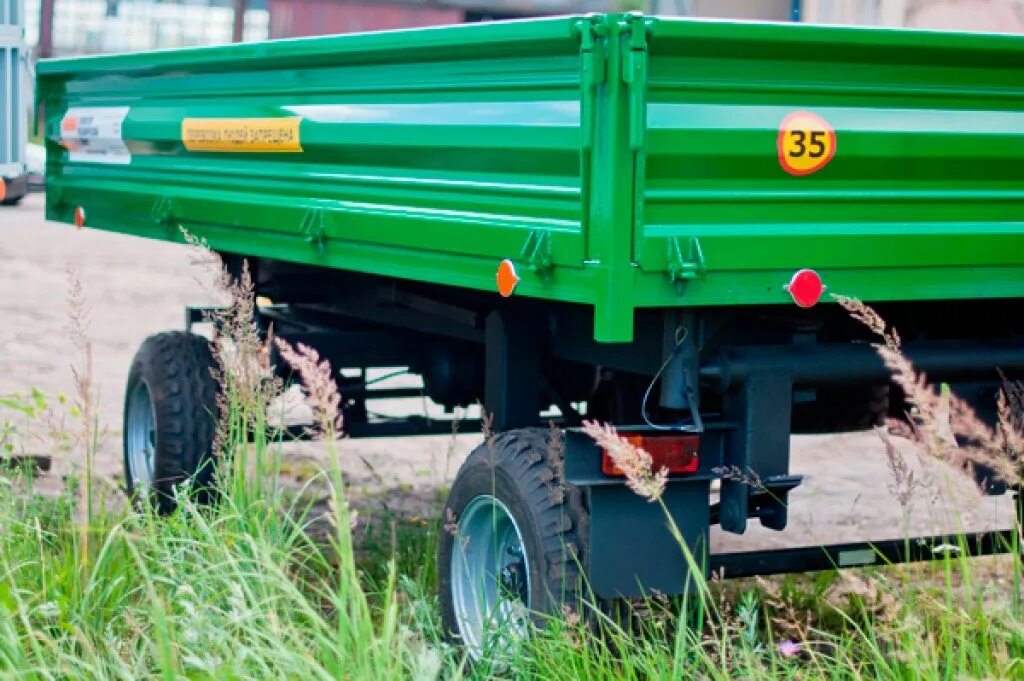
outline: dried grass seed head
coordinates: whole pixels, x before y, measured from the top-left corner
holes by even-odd
[[[299,376],[308,403],[314,412],[314,417],[321,436],[334,438],[342,433],[343,417],[341,409],[341,397],[333,370],[328,360],[321,358],[315,349],[301,343],[294,345],[283,339],[277,337],[275,344],[282,358]]]
[[[896,385],[901,389],[911,409],[910,417],[915,439],[932,456],[973,474],[980,467],[989,470],[993,477],[1012,486],[1022,482],[1022,451],[1019,446],[1024,438],[1021,429],[1020,411],[1015,421],[1009,397],[1000,398],[999,430],[994,430],[981,420],[971,405],[945,387],[936,390],[923,373],[918,372],[903,351],[898,333],[889,327],[873,308],[854,298],[835,296],[836,301],[856,319],[884,341],[874,346]],[[1021,394],[1017,393],[1013,398],[1020,402]]]

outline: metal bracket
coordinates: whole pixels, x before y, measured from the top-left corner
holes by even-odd
[[[185,306],[185,329],[187,333],[192,333],[194,325],[216,320],[219,313],[223,312],[225,308],[214,306]]]
[[[151,212],[152,217],[156,223],[165,226],[170,226],[173,221],[173,200],[163,195],[155,204]]]
[[[62,141],[61,128],[61,118],[57,118],[49,121],[45,124],[45,135],[46,139],[58,144]]]
[[[323,210],[318,208],[313,208],[306,213],[301,224],[301,231],[305,236],[305,240],[316,249],[318,254],[323,254],[326,248],[326,236],[324,227]]]
[[[685,292],[685,286],[688,281],[699,278],[706,272],[706,266],[701,246],[698,238],[690,237],[685,248],[680,243],[680,239],[675,237],[668,240],[668,274],[671,281],[675,284],[678,296]]]
[[[529,235],[520,253],[519,260],[527,262],[529,270],[541,273],[549,271],[553,266],[551,236],[549,230],[533,230]]]

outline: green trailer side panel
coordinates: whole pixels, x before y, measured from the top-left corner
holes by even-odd
[[[492,291],[498,262],[511,257],[523,278],[515,294],[594,305],[596,339],[630,341],[634,311],[642,307],[791,304],[783,285],[801,267],[819,270],[830,290],[877,301],[1024,296],[1024,37],[849,28],[693,21],[625,15],[597,15],[41,62],[38,92],[46,113],[49,218],[71,222],[80,205],[90,227],[177,241],[183,228],[207,239],[214,249]],[[302,152],[223,153],[185,149],[182,121],[297,119]],[[84,107],[128,107],[120,132],[131,155],[128,163],[77,162],[60,145],[64,113]],[[781,168],[776,144],[782,119],[797,111],[812,112],[834,127],[837,142],[831,163],[811,175],[795,176]]]
[[[407,278],[494,290],[497,263],[542,248],[536,257],[558,268],[557,284],[526,275],[520,293],[588,302],[591,276],[582,269],[585,252],[582,219],[579,38],[574,19],[563,19],[272,42],[260,44],[52,61],[40,64],[40,96],[45,107],[50,158],[48,216],[71,223],[76,206],[85,207],[87,226],[177,241],[182,228],[206,239],[215,249]],[[183,120],[243,120],[300,117],[301,153],[225,153],[186,151],[182,139]],[[62,118],[73,107],[130,107],[121,131],[132,157],[129,164],[71,162],[59,143]]]

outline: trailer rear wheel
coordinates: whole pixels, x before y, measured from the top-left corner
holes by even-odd
[[[545,615],[559,614],[564,606],[574,606],[582,587],[582,546],[586,539],[586,514],[580,490],[563,484],[560,477],[559,445],[550,439],[561,436],[540,428],[509,431],[478,447],[461,467],[446,502],[438,548],[438,575],[444,632],[463,645],[474,659],[511,645],[526,635],[532,623],[540,623]]]
[[[124,413],[124,467],[127,490],[138,502],[151,502],[163,513],[174,509],[174,485],[191,479],[199,488],[198,497],[202,500],[208,498],[208,490],[213,478],[213,446],[218,412],[217,399],[218,386],[213,374],[215,364],[209,341],[199,336],[183,332],[167,332],[152,336],[144,341],[133,360],[127,383]]]

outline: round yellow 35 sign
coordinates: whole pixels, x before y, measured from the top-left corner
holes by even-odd
[[[830,124],[817,114],[805,111],[796,111],[787,115],[780,125],[777,143],[779,164],[787,172],[796,176],[808,175],[824,168],[834,157],[836,150],[836,133]]]

